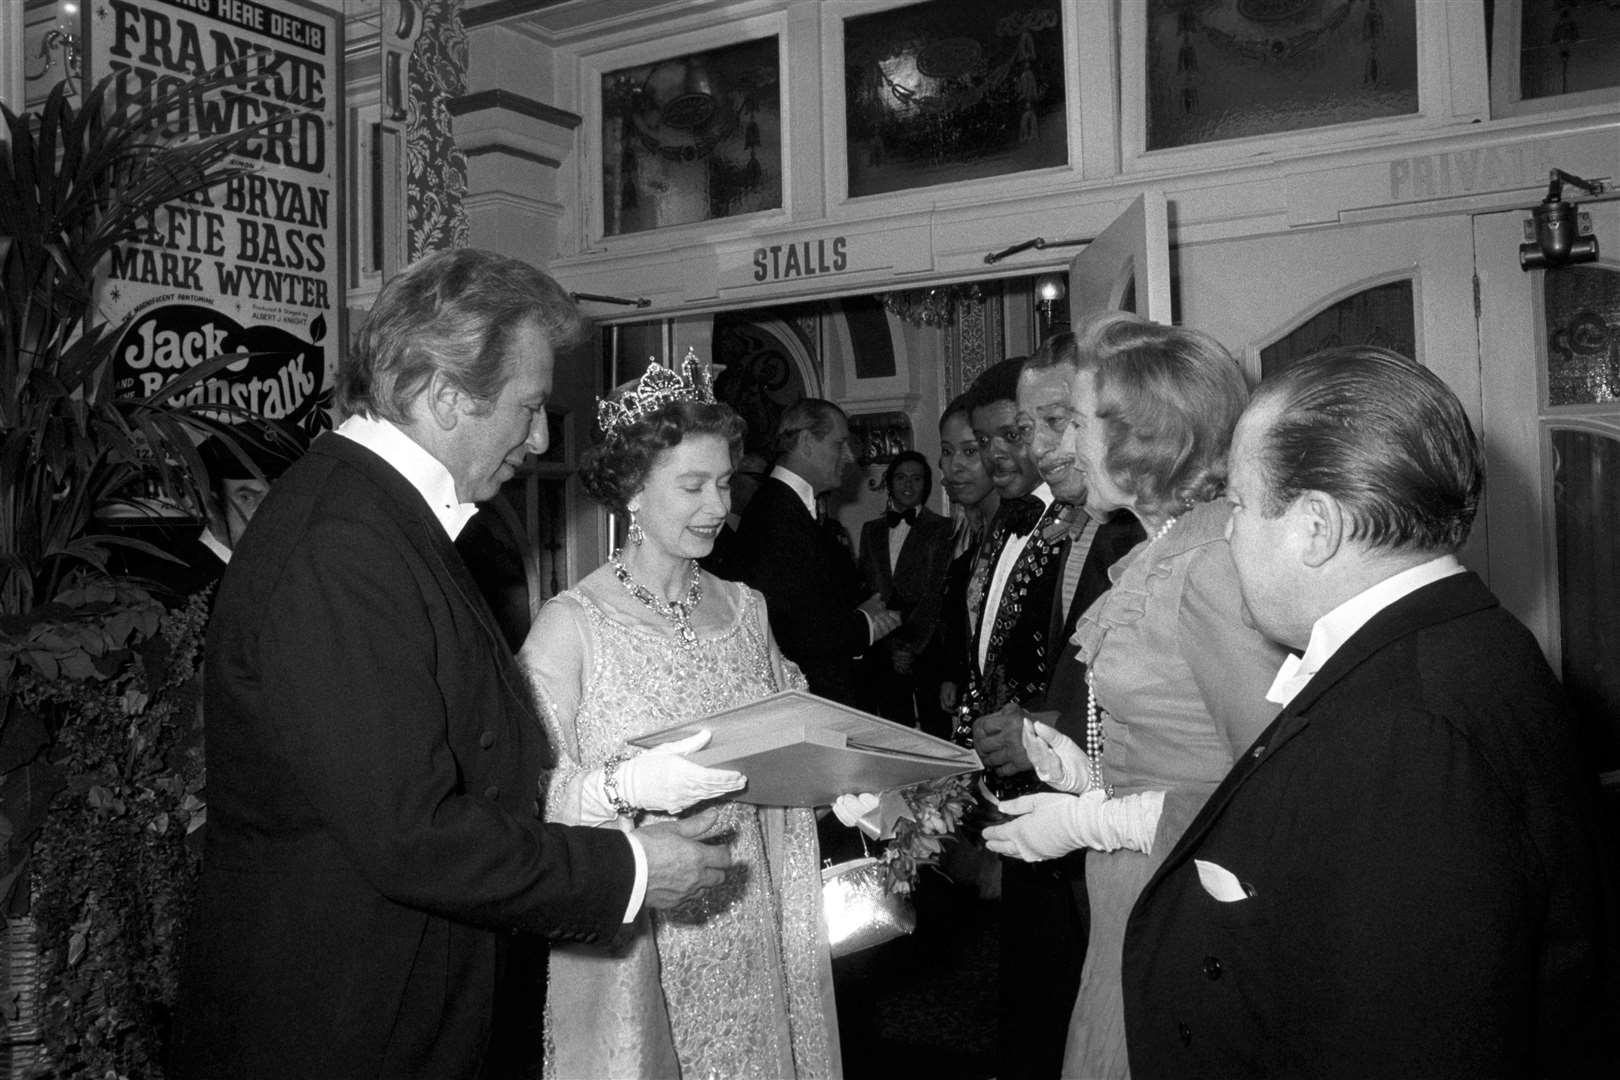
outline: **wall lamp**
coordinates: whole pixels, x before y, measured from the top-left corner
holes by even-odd
[[[1066,296],[1066,285],[1062,274],[1048,273],[1037,277],[1034,287],[1035,302],[1045,321],[1047,327],[1050,327],[1055,305]]]
[[[1522,270],[1528,271],[1596,261],[1598,257],[1598,243],[1596,237],[1579,235],[1579,213],[1576,207],[1562,200],[1563,184],[1573,185],[1593,195],[1601,194],[1604,188],[1602,181],[1589,181],[1556,168],[1549,172],[1549,192],[1542,202],[1531,210],[1532,220],[1525,225],[1528,241],[1519,246],[1519,259]]]

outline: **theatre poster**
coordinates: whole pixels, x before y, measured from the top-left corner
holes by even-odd
[[[249,141],[240,159],[252,172],[157,210],[141,237],[114,250],[101,284],[102,312],[123,325],[113,373],[120,394],[144,398],[186,370],[225,352],[242,358],[189,391],[193,400],[227,404],[263,417],[299,424],[311,437],[330,425],[331,386],[342,337],[342,147],[340,126],[344,97],[341,18],[330,9],[304,0],[91,0],[86,21],[90,80],[118,73],[114,101],[155,83],[177,83],[247,56],[247,79],[189,102],[170,123],[175,133],[206,135],[285,115]]]

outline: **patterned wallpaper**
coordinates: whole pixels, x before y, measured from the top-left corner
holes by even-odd
[[[430,252],[466,246],[470,240],[463,198],[467,188],[467,163],[453,138],[447,101],[465,94],[469,47],[461,17],[463,0],[423,0],[422,28],[409,65],[407,216],[408,238],[407,257],[410,262]]]

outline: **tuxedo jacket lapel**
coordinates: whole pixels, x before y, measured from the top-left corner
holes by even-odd
[[[993,523],[976,555],[968,586],[969,628],[968,653],[969,668],[973,672],[980,675],[978,659],[978,637],[984,615],[992,574],[1008,536],[1005,521],[998,517]]]
[[[1305,711],[1370,656],[1396,640],[1423,629],[1494,605],[1498,602],[1475,574],[1466,572],[1436,581],[1419,589],[1379,612],[1337,650],[1291,702],[1287,711]]]
[[[321,447],[350,464],[387,492],[398,511],[400,523],[421,557],[432,568],[446,591],[456,593],[475,614],[479,624],[492,641],[497,656],[508,657],[511,652],[491,610],[450,537],[420,494],[403,476],[372,451],[349,439],[335,435],[321,441]],[[527,693],[516,691],[517,696],[527,699]]]
[[[923,507],[909,528],[897,557],[892,565],[888,565],[889,576],[888,581],[891,586],[898,580],[910,587],[916,578],[926,573],[930,543],[942,526],[946,525],[945,518]]]

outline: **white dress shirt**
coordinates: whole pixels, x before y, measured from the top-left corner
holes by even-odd
[[[788,486],[799,498],[812,518],[816,520],[818,516],[814,489],[810,483],[798,474],[784,466],[778,465],[773,467],[770,476]]]
[[[233,550],[228,546],[215,534],[211,528],[204,528],[198,538],[198,542],[217,557],[223,563],[228,564]]]
[[[1342,645],[1379,612],[1418,589],[1450,576],[1463,573],[1465,569],[1454,555],[1447,554],[1397,573],[1351,598],[1315,621],[1304,656],[1291,655],[1285,659],[1266,697],[1270,701],[1285,706],[1301,691]]]
[[[477,504],[460,502],[455,491],[454,479],[445,465],[390,421],[357,414],[348,418],[336,429],[337,433],[374,452],[405,478],[423,497],[452,540],[477,512]]]
[[[892,574],[897,567],[899,555],[911,530],[911,523],[903,518],[898,524],[887,528],[888,536],[888,544],[889,566]]]
[[[456,495],[454,479],[445,465],[388,420],[356,414],[347,418],[335,432],[361,445],[380,457],[422,495],[435,517],[453,541],[477,511],[477,504],[460,502]],[[642,908],[648,883],[648,867],[646,854],[639,839],[625,831],[635,862],[635,879],[623,922],[631,923]]]

